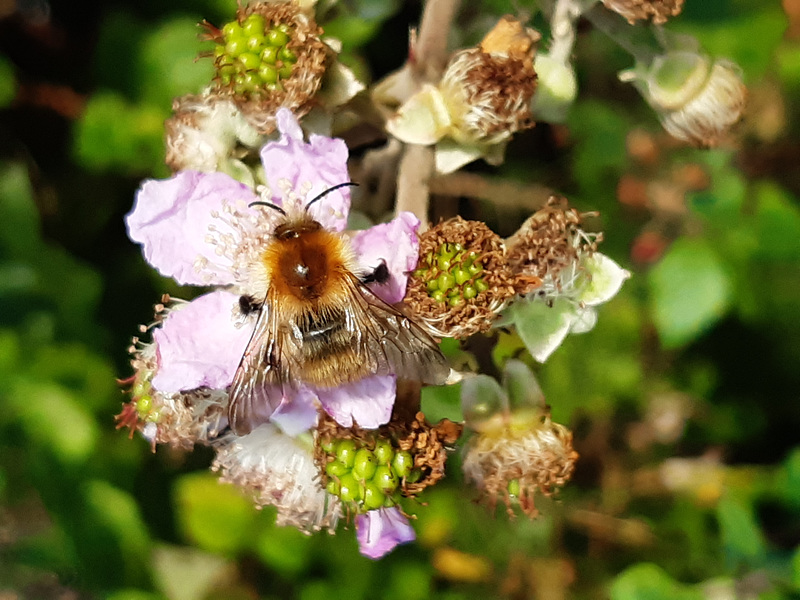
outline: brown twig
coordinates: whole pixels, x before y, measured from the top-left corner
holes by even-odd
[[[544,206],[550,196],[554,193],[552,189],[536,184],[523,184],[511,181],[485,177],[477,174],[464,172],[458,172],[435,177],[429,182],[429,189],[431,193],[443,196],[475,198],[488,201],[499,207],[518,208],[526,209],[533,212]]]
[[[421,82],[437,82],[440,78],[447,61],[447,35],[459,4],[459,0],[427,0],[416,40],[412,45],[409,63]],[[434,147],[408,144],[400,163],[397,186],[396,213],[409,210],[421,220],[423,229],[427,226],[429,199],[429,182],[434,172]]]

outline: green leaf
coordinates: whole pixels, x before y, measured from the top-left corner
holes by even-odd
[[[34,252],[39,243],[40,236],[39,229],[39,216],[33,200],[30,182],[27,170],[22,164],[16,163],[0,165],[0,207],[3,217],[0,221],[0,249],[13,256],[20,256]]]
[[[184,476],[176,482],[174,494],[179,526],[185,536],[193,541],[202,549],[210,552],[231,555],[248,547],[257,515],[252,503],[243,497],[235,487],[229,484],[222,484],[215,475],[208,473],[198,473]]]
[[[17,83],[14,74],[14,70],[10,61],[5,57],[0,54],[0,108],[7,106],[14,98],[16,94]]]
[[[674,348],[693,341],[725,315],[731,304],[732,286],[730,278],[722,261],[710,244],[704,240],[682,238],[675,242],[660,262],[649,274],[648,281],[654,319],[662,344],[668,348]]]
[[[740,65],[748,77],[753,79],[763,76],[770,65],[774,52],[781,41],[787,26],[787,16],[778,5],[770,6],[759,3],[757,7],[746,12],[739,10],[734,18],[717,18],[705,21],[701,24],[693,24],[680,19],[674,20],[674,30],[689,33],[697,37],[705,51],[715,58],[728,58]]]
[[[463,420],[460,398],[461,385],[436,386],[423,387],[422,391],[421,406],[423,411],[430,422],[437,422],[443,418],[447,418],[455,421],[459,421]]]
[[[146,565],[150,552],[150,539],[134,498],[128,493],[113,486],[106,481],[90,480],[85,485],[86,514],[83,518],[83,524],[93,537],[102,541],[93,545],[93,550],[96,554],[93,567],[97,567],[102,559],[101,553],[113,548],[115,554],[119,555],[119,562],[108,557],[109,563],[100,579],[118,584],[122,582],[130,584],[141,581],[146,577]],[[114,573],[115,567],[121,571]]]
[[[197,37],[202,32],[196,19],[181,16],[161,24],[151,32],[143,42],[138,69],[140,77],[141,95],[143,99],[165,111],[169,110],[175,97],[191,93],[197,93],[210,84],[214,72],[212,58],[198,58],[198,54],[203,48]],[[207,44],[205,49],[211,49]]]
[[[308,568],[312,558],[313,539],[292,527],[279,527],[271,523],[261,529],[254,542],[253,547],[261,560],[266,565],[288,579],[296,578]],[[262,524],[266,518],[274,522],[274,511],[262,512]]]
[[[773,261],[790,260],[800,260],[800,211],[795,200],[776,184],[769,182],[765,182],[758,185],[756,190],[757,206],[756,216],[758,236],[758,246],[756,250],[756,257]]]
[[[609,190],[615,189],[620,171],[627,162],[627,156],[625,146],[625,133],[629,128],[629,123],[625,113],[608,104],[595,101],[588,101],[579,99],[570,111],[567,122],[571,133],[576,140],[572,173],[580,184],[581,194],[585,196],[609,194]]]
[[[20,380],[16,382],[7,400],[6,407],[19,421],[28,439],[40,449],[48,449],[58,461],[71,465],[76,465],[86,462],[92,453],[99,437],[99,430],[96,422],[87,411],[77,396],[65,389],[49,382]]]
[[[649,563],[640,563],[629,568],[615,578],[611,586],[610,595],[611,600],[703,600],[705,597],[701,590],[693,589],[674,580],[657,565]]]
[[[725,495],[717,505],[717,517],[719,524],[722,544],[728,558],[735,566],[740,566],[739,563],[744,563],[749,566],[756,567],[762,564],[766,556],[766,542],[756,519],[751,505],[730,495]]]
[[[168,108],[161,109],[148,105],[133,105],[116,92],[97,92],[91,97],[80,120],[76,124],[74,151],[79,162],[88,168],[99,171],[112,170],[125,174],[137,174],[151,172],[160,167],[164,158],[163,129],[164,121],[168,114]]]

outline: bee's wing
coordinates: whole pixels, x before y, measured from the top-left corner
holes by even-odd
[[[374,373],[396,374],[399,379],[405,379],[433,385],[443,384],[447,379],[451,370],[447,360],[439,349],[437,344],[425,331],[410,318],[378,297],[353,275],[350,281],[354,288],[351,310],[362,314],[355,314],[353,332],[357,336],[359,352],[366,363],[375,363]]]
[[[286,379],[282,371],[280,341],[278,337],[277,311],[269,309],[266,302],[257,316],[255,328],[246,348],[229,389],[229,398],[228,417],[230,426],[237,435],[243,435],[250,432],[255,422],[266,422],[283,400],[283,384]]]

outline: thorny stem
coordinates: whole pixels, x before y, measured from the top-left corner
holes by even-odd
[[[428,0],[425,6],[419,31],[409,61],[417,76],[423,81],[435,83],[439,80],[446,65],[447,57],[447,35],[459,4],[459,0]],[[434,149],[430,146],[419,146],[407,144],[399,168],[395,212],[410,211],[420,219],[423,229],[427,227],[429,199],[429,181],[434,172],[435,160]]]

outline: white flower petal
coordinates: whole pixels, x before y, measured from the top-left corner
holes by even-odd
[[[531,355],[539,362],[545,362],[556,348],[561,344],[571,329],[577,318],[575,307],[569,300],[557,299],[549,306],[542,301],[520,302],[512,306],[515,324],[519,335]]]
[[[577,308],[576,313],[576,318],[571,327],[570,332],[572,334],[578,334],[585,333],[593,329],[597,321],[597,311],[592,307],[586,307],[584,308]]]
[[[589,283],[575,300],[587,306],[595,306],[606,302],[616,295],[622,285],[630,276],[630,272],[619,266],[615,261],[600,253],[595,253],[583,259],[583,266],[590,279]]]
[[[387,123],[386,128],[389,133],[406,143],[425,145],[434,144],[446,135],[451,125],[451,120],[444,100],[438,89],[431,85],[425,85],[422,89],[411,97],[400,107],[395,115]]]

